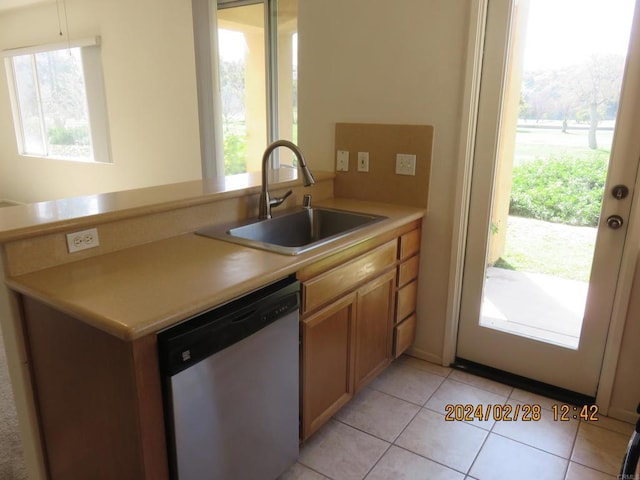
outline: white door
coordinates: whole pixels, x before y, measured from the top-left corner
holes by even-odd
[[[456,357],[586,395],[596,395],[640,156],[637,126],[640,119],[640,16],[634,13],[634,0],[489,0],[479,103],[457,349]]]

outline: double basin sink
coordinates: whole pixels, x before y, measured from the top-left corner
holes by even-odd
[[[287,255],[296,255],[322,246],[339,239],[362,228],[383,220],[388,217],[326,208],[305,208],[301,207],[286,212],[267,220],[251,220],[229,227],[211,227],[195,232],[201,235],[242,245]]]

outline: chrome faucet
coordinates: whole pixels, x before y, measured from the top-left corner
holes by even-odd
[[[286,147],[292,151],[295,155],[302,173],[304,186],[312,186],[316,181],[307,166],[303,155],[298,146],[291,142],[286,140],[279,140],[270,144],[266,149],[263,155],[262,162],[262,185],[259,203],[259,219],[269,219],[272,217],[271,212],[271,207],[280,205],[291,193],[289,190],[283,197],[279,198],[270,199],[268,188],[268,161],[271,154],[277,147]]]

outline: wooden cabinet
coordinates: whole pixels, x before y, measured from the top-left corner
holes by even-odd
[[[343,262],[319,275],[303,281],[302,296],[302,310],[303,314],[311,312],[344,294],[355,289],[359,285],[386,270],[394,267],[396,260],[397,239],[393,239],[349,261]]]
[[[329,419],[361,388],[377,375],[390,362],[394,305],[397,238],[346,261],[342,260],[319,274],[302,280],[302,329],[301,371],[302,413],[301,438],[306,439]]]
[[[390,362],[394,356],[398,356],[412,344],[415,338],[417,285],[421,223],[418,221],[400,228],[391,235],[360,245],[326,258],[299,271],[298,276],[302,283],[301,411],[301,437],[304,441],[327,421],[359,391],[378,375]]]
[[[386,367],[391,359],[391,349],[393,318],[393,303],[395,291],[395,270],[391,269],[348,294],[341,297],[320,310],[302,319],[301,383],[302,413],[301,438],[306,439],[327,421],[362,388]]]
[[[353,396],[354,329],[356,300],[356,294],[352,293],[335,302],[329,306],[304,319],[301,324],[302,344],[306,347],[301,350],[301,368],[302,382],[301,386],[303,422],[301,436],[306,438],[323,424]]]
[[[357,293],[357,316],[355,326],[355,362],[354,383],[356,392],[363,388],[388,365],[391,359],[391,347],[393,320],[393,305],[395,290],[395,271],[391,270],[360,288]]]
[[[26,296],[21,299],[32,380],[36,391],[38,416],[49,480],[109,480],[114,479],[131,480],[150,479],[167,480],[169,476],[156,337],[154,333],[129,343],[116,338],[36,300]]]
[[[417,318],[416,313],[417,298],[418,292],[417,283],[419,267],[419,253],[421,236],[420,223],[416,228],[401,235],[399,239],[395,313],[394,319],[393,346],[393,357],[397,358],[412,345],[415,339],[416,325]]]

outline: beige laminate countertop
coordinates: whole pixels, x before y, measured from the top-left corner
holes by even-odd
[[[297,256],[287,256],[237,245],[204,237],[191,233],[6,279],[11,289],[37,299],[92,326],[124,340],[133,340],[158,331],[295,272],[302,267],[323,257],[425,216],[425,209],[419,208],[334,198],[316,203],[320,206],[384,215],[389,218],[330,244]]]

